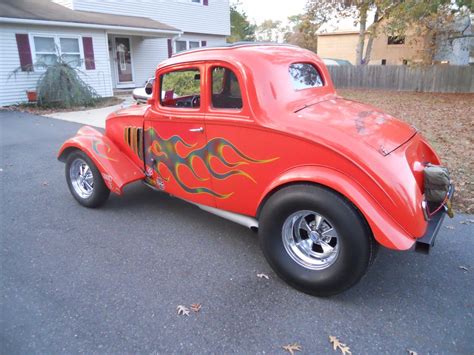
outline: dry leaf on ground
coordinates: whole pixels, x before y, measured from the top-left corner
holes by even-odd
[[[41,184],[44,186],[48,186],[48,182],[45,181]]]
[[[461,223],[459,224],[470,224],[474,223],[474,219],[467,219],[459,222]],[[0,170],[1,172],[1,168]]]
[[[468,267],[464,266],[460,265],[462,266],[459,266],[459,269],[466,271],[466,272],[469,271]]]
[[[292,355],[296,354],[295,353],[295,351],[302,351],[302,346],[296,343],[292,343],[294,344],[289,344],[281,347]]]
[[[330,342],[333,346],[333,348],[335,351],[340,350],[342,354],[347,355],[348,355],[352,354],[349,347],[345,344],[340,342],[337,337],[333,336],[329,336],[329,340]]]
[[[263,273],[261,273],[257,274],[258,279],[259,278],[263,278],[268,280],[269,278],[269,276],[268,275]]]
[[[178,305],[177,308],[177,313],[178,315],[182,315],[189,316],[190,312],[188,308],[187,307],[182,305]]]
[[[202,305],[197,303],[193,303],[195,304],[191,304],[190,308],[193,312],[197,312],[196,313],[200,311],[202,307]]]
[[[444,227],[448,229],[452,230],[456,229],[452,226],[446,225]]]
[[[415,351],[408,349],[407,350],[408,354],[411,355],[417,355],[419,354]]]

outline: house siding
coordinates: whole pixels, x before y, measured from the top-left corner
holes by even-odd
[[[144,1],[138,3],[134,0],[72,0],[72,9],[77,10],[99,12],[122,15],[148,17],[153,19],[175,27],[185,32],[194,33],[209,34],[221,36],[226,36],[230,35],[230,13],[229,0],[210,0],[207,6],[193,3],[189,0]],[[70,2],[58,0],[57,2]]]
[[[26,27],[22,26],[3,24],[0,29],[0,51],[1,55],[0,66],[0,106],[3,106],[17,103],[27,101],[26,90],[35,88],[38,80],[43,72],[38,71],[30,72],[22,72],[20,71],[13,75],[12,73],[16,68],[20,67],[20,59],[17,46],[15,34],[20,33],[38,33],[54,35],[79,35],[85,37],[92,37],[93,43],[95,62],[95,70],[82,70],[81,77],[84,81],[96,90],[98,94],[105,97],[113,95],[106,32],[99,30],[89,30],[48,26],[30,26]],[[83,41],[79,41],[81,46]]]

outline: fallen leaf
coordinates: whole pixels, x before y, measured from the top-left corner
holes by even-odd
[[[296,343],[292,343],[294,344],[289,344],[281,347],[292,355],[296,354],[295,353],[295,351],[302,351],[302,346]]]
[[[459,266],[459,269],[461,269],[467,272],[468,271],[469,271],[468,267],[464,266],[460,265],[462,266]]]
[[[178,315],[182,315],[189,316],[190,312],[188,308],[182,305],[178,305],[177,308],[177,313]]]
[[[257,274],[258,279],[259,278],[263,278],[268,280],[269,278],[269,276],[263,273],[261,273]]]
[[[459,222],[462,224],[470,224],[474,223],[474,219],[469,219],[465,220]]]
[[[201,304],[195,303],[196,304],[191,304],[190,309],[195,312],[196,312],[196,313],[200,311],[202,307]]]
[[[48,182],[45,181],[41,184],[44,186],[48,186]]]
[[[446,225],[447,226],[443,226],[448,229],[452,230],[456,229],[452,226]]]
[[[329,340],[330,342],[333,346],[333,348],[335,351],[340,350],[342,354],[347,355],[348,355],[352,354],[349,347],[345,344],[340,342],[335,336],[329,336]]]
[[[411,355],[417,355],[419,354],[415,351],[408,349],[407,350],[408,354]]]

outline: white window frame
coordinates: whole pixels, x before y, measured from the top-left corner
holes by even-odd
[[[199,46],[191,49],[197,49],[203,47],[202,45],[202,41],[201,40],[189,39],[191,40],[179,38],[173,41],[173,54],[180,53],[187,50],[190,50],[190,42],[195,42],[199,43]],[[186,42],[186,49],[182,51],[178,52],[177,51],[176,41]]]
[[[78,35],[64,34],[38,33],[29,33],[29,37],[30,47],[32,55],[33,60],[34,70],[39,72],[43,72],[47,70],[47,68],[41,66],[37,66],[36,63],[37,54],[51,54],[44,52],[37,52],[34,40],[34,37],[38,37],[53,38],[55,45],[59,52],[60,56],[64,54],[76,54],[78,53],[66,52],[62,53],[60,43],[60,38],[77,39],[78,41],[80,60],[80,64],[77,69],[85,70],[84,55],[82,39],[82,36]]]
[[[198,2],[194,2],[191,0],[178,0],[178,2],[184,3],[197,6],[203,6],[203,0],[199,0],[199,4]]]

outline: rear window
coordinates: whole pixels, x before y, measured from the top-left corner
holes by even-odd
[[[319,72],[312,64],[308,63],[294,63],[289,66],[289,73],[293,86],[294,90],[299,90],[318,87],[323,87],[323,81]]]

